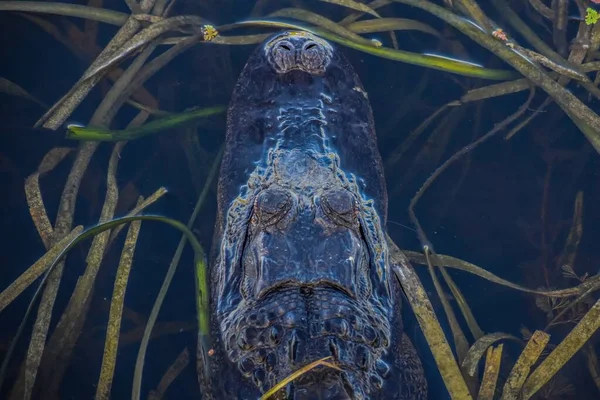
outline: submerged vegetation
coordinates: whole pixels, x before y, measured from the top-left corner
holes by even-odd
[[[211,359],[206,264],[203,248],[191,230],[213,186],[222,151],[207,151],[197,144],[196,129],[214,123],[211,117],[225,113],[221,103],[180,111],[167,111],[145,85],[179,55],[196,48],[209,54],[220,52],[220,46],[255,45],[280,29],[304,29],[356,52],[422,68],[423,84],[412,94],[394,93],[412,102],[423,94],[431,73],[446,74],[448,81],[460,82],[461,95],[431,114],[384,157],[389,179],[419,143],[413,170],[424,164],[439,164],[408,204],[408,213],[421,245],[421,252],[399,250],[390,236],[391,264],[426,339],[444,384],[453,399],[507,399],[552,398],[568,391],[568,378],[561,375],[561,368],[579,352],[600,397],[600,367],[596,342],[590,340],[600,327],[600,301],[596,301],[600,283],[597,266],[584,273],[576,272],[575,261],[583,234],[583,191],[576,194],[568,233],[559,247],[560,228],[547,226],[548,180],[544,180],[538,267],[543,278],[532,286],[518,285],[454,256],[437,254],[415,210],[423,195],[452,165],[462,161],[462,173],[449,198],[454,198],[470,167],[472,150],[505,130],[508,141],[555,104],[561,111],[547,118],[552,125],[563,117],[574,124],[568,136],[580,131],[587,142],[573,155],[566,150],[552,152],[550,139],[538,138],[549,175],[562,158],[598,157],[600,150],[600,118],[593,108],[598,99],[600,32],[598,13],[587,0],[566,1],[494,0],[487,2],[471,0],[376,0],[372,2],[337,0],[281,2],[257,0],[246,17],[231,21],[227,9],[211,1],[201,2],[200,10],[218,19],[219,24],[194,14],[175,15],[177,0],[124,0],[130,13],[114,11],[101,0],[90,0],[88,4],[26,1],[0,1],[0,11],[14,14],[61,42],[80,59],[91,60],[81,78],[51,108],[23,89],[24,83],[0,79],[0,91],[32,101],[47,110],[34,126],[54,130],[78,145],[59,203],[54,226],[50,221],[39,179],[53,171],[73,150],[67,147],[52,147],[24,185],[30,216],[47,252],[11,284],[0,287],[0,312],[32,285],[38,285],[19,327],[14,327],[0,369],[0,392],[5,391],[10,399],[31,399],[39,386],[47,398],[57,398],[91,309],[98,274],[123,224],[130,223],[120,256],[103,340],[105,344],[95,398],[110,398],[123,322],[128,314],[125,300],[131,271],[135,269],[136,244],[145,227],[144,220],[160,220],[180,230],[183,234],[148,319],[139,323],[142,332],[132,385],[132,399],[159,399],[189,362],[189,349],[184,347],[171,368],[159,366],[167,372],[156,389],[148,394],[141,392],[147,346],[158,324],[156,320],[188,240],[193,247],[198,325],[197,362],[201,376]],[[187,226],[169,218],[139,214],[167,192],[162,188],[146,198],[138,194],[125,217],[116,218],[120,196],[127,192],[118,185],[117,170],[126,141],[175,130],[185,149],[192,177],[205,185],[197,189],[197,202]],[[522,338],[499,332],[485,332],[462,291],[446,269],[458,269],[529,295],[546,319],[545,327],[532,331],[524,326]],[[440,163],[465,106],[481,107],[483,101],[528,91],[525,102],[481,136],[481,112],[473,124],[473,141]],[[84,231],[81,225],[73,228],[82,181],[101,142],[114,142],[108,162],[105,196],[96,225]],[[94,237],[84,261],[85,268],[51,332],[51,321],[68,254],[82,239]],[[107,81],[111,82],[85,128],[66,123],[93,89]],[[436,40],[457,51],[450,57],[404,50],[405,33]],[[468,54],[462,41],[489,51],[493,68],[461,60],[460,54]],[[265,400],[306,371],[315,368],[338,368],[332,360],[315,360],[264,395]],[[21,366],[12,357],[32,313],[37,314]],[[415,272],[411,263],[426,267],[436,292],[433,299]],[[104,49],[97,49],[99,22],[117,30]],[[407,174],[388,183],[393,200],[414,177]],[[126,126],[117,116],[123,108],[136,114]],[[400,107],[387,123],[394,129],[405,111]],[[443,31],[425,21],[425,16],[447,23]],[[520,353],[505,357],[510,343],[519,343]],[[384,143],[392,143],[387,129],[379,129]],[[451,339],[443,332],[440,320],[449,323]],[[62,29],[45,15],[61,16]],[[196,171],[199,158],[210,172]],[[501,22],[488,17],[489,12],[504,16]],[[424,16],[422,20],[405,17],[404,13]],[[435,312],[433,304],[440,303],[443,314]],[[382,35],[378,40],[364,36],[374,33]],[[83,29],[71,22],[85,20]],[[448,289],[457,307],[448,302]],[[16,376],[9,388],[9,375]],[[228,70],[219,65],[213,71]]]

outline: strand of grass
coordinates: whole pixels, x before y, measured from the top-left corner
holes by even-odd
[[[350,48],[383,58],[429,68],[471,77],[494,80],[507,80],[516,77],[514,71],[488,69],[476,64],[434,55],[426,54],[420,54],[383,47],[375,47],[371,45],[365,45],[357,43],[321,29],[307,27],[297,24],[293,24],[275,20],[261,19],[263,20],[250,20],[236,23],[228,26],[228,28],[252,26],[304,30]]]
[[[200,28],[204,25],[204,20],[196,16],[177,16],[164,19],[158,22],[152,24],[135,35],[125,43],[121,47],[118,52],[113,53],[111,57],[109,57],[105,60],[86,72],[82,78],[84,80],[95,79],[98,75],[102,76],[106,71],[119,63],[140,49],[146,46],[160,36],[170,31],[176,31],[185,27],[194,29],[200,32]]]
[[[151,392],[151,395],[149,396],[149,400],[158,400],[162,399],[164,395],[168,388],[171,384],[187,366],[189,363],[189,351],[187,346],[178,356],[173,363],[165,373],[161,379],[155,391]]]
[[[116,81],[104,98],[98,108],[98,112],[102,112],[103,118],[100,126],[110,126],[110,121],[112,121],[126,100],[134,90],[140,87],[140,85],[133,88],[132,82],[159,44],[154,40],[146,44],[142,51],[138,54],[123,74],[120,79]],[[133,125],[131,128],[137,128],[137,125]]]
[[[92,47],[96,45],[98,37],[99,24],[98,21],[91,20],[89,19],[85,19],[83,24],[84,26],[83,31],[83,35],[84,39],[80,43],[85,47]],[[103,8],[104,0],[86,0],[87,6],[99,8]]]
[[[109,314],[104,350],[99,380],[96,389],[95,400],[109,399],[115,369],[121,324],[124,304],[124,300],[134,254],[141,226],[141,221],[137,221],[130,224],[125,241],[115,279]],[[137,204],[139,206],[143,201],[143,197],[139,197]]]
[[[453,107],[441,119],[430,132],[428,136],[418,150],[418,151],[411,161],[415,165],[430,165],[434,166],[440,163],[448,147],[452,135],[456,127],[463,119],[462,117],[467,110],[465,107]],[[417,168],[411,168],[404,172],[401,179],[397,179],[392,187],[388,191],[391,197],[398,195],[421,171]]]
[[[424,253],[428,266],[428,270],[435,288],[436,292],[444,310],[447,319],[453,336],[454,344],[459,364],[460,364],[466,355],[469,349],[469,344],[459,324],[455,314],[448,300],[448,298],[436,274],[436,271],[431,263],[429,249],[425,246]]]
[[[150,339],[153,340],[164,336],[181,334],[181,333],[197,329],[197,323],[189,321],[167,321],[165,322],[157,322],[154,328]],[[142,325],[134,328],[120,335],[119,347],[122,348],[141,341],[145,328],[145,323]]]
[[[97,143],[84,143],[79,146],[76,159],[70,172],[60,200],[59,210],[55,226],[55,240],[59,240],[69,231],[72,224],[76,198],[83,175],[97,147]],[[35,125],[46,121],[45,126],[55,129],[60,126],[93,87],[92,81],[88,81],[87,85],[81,86],[76,84],[69,94],[56,104],[51,111]],[[137,20],[129,19],[117,33],[101,53],[88,70],[101,63],[134,35],[140,25]],[[56,298],[56,290],[62,274],[62,264],[56,270],[45,292],[50,291],[44,298]],[[104,119],[104,115],[96,111],[89,122],[93,125],[99,125]],[[49,118],[47,122],[45,117]]]
[[[216,106],[214,107],[204,108],[171,115],[150,122],[139,127],[122,130],[112,130],[89,127],[83,127],[72,125],[67,126],[67,138],[82,141],[106,141],[110,142],[114,141],[131,140],[137,139],[164,131],[169,131],[180,127],[195,121],[226,112],[226,107],[222,106]]]
[[[0,77],[0,92],[19,97],[29,100],[36,103],[43,108],[48,108],[47,105],[30,94],[25,90],[15,83],[5,78]]]
[[[76,236],[80,234],[83,230],[83,226],[78,226],[61,240],[55,244],[39,259],[16,279],[5,289],[0,294],[0,313],[16,298],[24,291],[40,276],[46,271],[50,264],[61,250]],[[0,378],[0,389],[1,387],[1,380]]]
[[[141,87],[145,81],[135,81],[147,60],[154,51],[158,45],[159,41],[152,38],[152,34],[149,29],[146,29],[130,39],[129,43],[136,38],[138,38],[142,52],[138,55],[105,97],[99,108],[100,112],[104,113],[104,121],[106,126],[110,126],[110,123],[121,107],[134,91]],[[153,16],[159,17],[163,14],[156,14],[164,9],[164,1],[160,0],[150,0],[142,3],[142,9],[150,11],[154,6],[158,7],[153,12]],[[133,128],[137,127],[143,123],[147,117],[147,114],[141,124],[132,122],[128,128]],[[137,114],[142,117],[145,114]],[[127,43],[122,46],[127,46]]]
[[[598,275],[588,279],[576,287],[547,291],[531,289],[518,285],[497,276],[486,270],[468,262],[451,256],[438,254],[437,257],[431,260],[432,265],[452,268],[464,271],[480,277],[494,283],[514,289],[522,292],[550,297],[562,298],[565,297],[580,296],[593,291],[600,289],[600,276]],[[411,262],[423,265],[427,265],[427,260],[421,253],[407,250],[402,250]]]
[[[407,298],[428,343],[441,376],[451,398],[468,400],[472,398],[456,361],[431,304],[423,287],[407,258],[388,235],[386,239],[390,252],[390,259],[394,274],[399,281],[403,291]]]
[[[579,25],[576,36],[571,42],[576,45],[571,46],[568,58],[569,62],[574,65],[579,65],[583,63],[591,46],[582,45],[585,43],[591,44],[597,44],[591,42],[592,27],[587,24],[585,20],[585,17],[587,13],[587,6],[582,0],[576,0],[575,4],[579,12]]]
[[[25,194],[31,217],[47,251],[51,247],[51,243],[53,232],[52,226],[47,214],[41,193],[39,182],[39,177],[51,171],[73,150],[69,148],[61,148],[57,147],[50,150],[44,157],[40,163],[36,172],[29,176],[25,183]]]
[[[339,21],[339,25],[344,26],[359,19],[360,18],[365,15],[365,12],[357,12],[349,15],[343,19]],[[385,6],[391,4],[391,0],[375,0],[365,5],[367,5],[370,9],[375,10]]]
[[[49,129],[58,129],[99,81],[102,77],[98,74],[92,79],[84,79],[84,77],[101,65],[125,44],[139,30],[141,23],[133,18],[129,18],[113,38],[84,73],[75,85],[36,122],[35,127],[43,126]]]
[[[531,85],[528,79],[518,79],[511,81],[494,84],[470,90],[457,101],[449,104],[452,105],[458,105],[469,102],[476,101],[518,92],[528,89]],[[600,69],[600,62],[590,62],[580,66],[581,72],[592,72]],[[548,74],[554,79],[559,75],[550,73]]]
[[[345,39],[368,46],[373,47],[381,46],[381,43],[375,42],[362,37],[352,32],[333,21],[320,15],[304,9],[296,8],[284,8],[267,15],[267,18],[290,18],[322,28]]]
[[[52,263],[75,238],[80,235],[83,230],[83,226],[78,226],[61,240],[57,242],[37,261],[6,288],[0,295],[0,312],[7,306],[26,289],[38,278],[51,267]],[[21,323],[12,339],[4,356],[0,370],[0,390],[3,386],[10,361],[14,352],[15,347],[22,333],[25,323]]]
[[[576,258],[583,231],[583,191],[579,191],[575,197],[573,215],[569,233],[557,264],[563,268],[566,266],[572,270],[574,267]]]
[[[265,394],[261,396],[259,400],[268,400],[280,390],[296,379],[312,370],[317,367],[321,366],[325,366],[336,370],[341,371],[341,369],[335,365],[326,361],[333,357],[329,356],[313,362],[299,369],[291,374],[268,390]]]
[[[81,37],[81,40],[73,40],[68,36],[63,34],[61,30],[44,18],[31,14],[17,13],[21,16],[34,23],[66,47],[79,59],[85,63],[93,61],[93,56],[101,52],[101,49],[96,45],[95,41],[88,41],[91,34],[80,31],[78,27],[74,24],[69,24],[69,34],[75,34],[78,38]],[[139,90],[133,94],[133,98],[148,105],[148,108],[153,107],[157,107],[157,100],[144,88],[139,88]],[[124,72],[121,68],[117,67],[112,69],[107,73],[106,77],[113,82],[118,80]],[[90,22],[88,19],[86,22]]]
[[[441,34],[436,30],[425,24],[418,21],[398,18],[382,18],[380,19],[373,19],[365,21],[360,21],[348,24],[345,28],[352,33],[371,33],[388,31],[393,30],[415,30],[430,34],[441,38]],[[272,35],[270,34],[253,34],[255,35],[231,36],[225,36],[221,35],[214,39],[211,43],[230,45],[248,45],[261,43]],[[176,44],[187,38],[172,38],[166,39],[160,44]],[[219,27],[220,31],[224,27]],[[227,30],[227,25],[224,30]]]
[[[588,370],[593,380],[599,391],[600,391],[600,364],[598,360],[598,356],[593,346],[589,342],[584,345],[584,354],[586,358],[586,362]]]
[[[545,5],[542,1],[543,0],[529,0],[530,5],[541,15],[550,20],[554,20],[554,14],[553,10]]]
[[[493,31],[496,26],[496,24],[488,18],[478,4],[476,0],[454,0],[454,6],[459,9],[464,15],[477,23],[479,26],[488,31]]]
[[[465,104],[470,102],[483,100],[495,97],[503,96],[509,94],[517,93],[525,90],[531,88],[531,83],[526,79],[518,79],[516,80],[494,84],[470,90],[466,93],[457,101],[450,103],[452,106]]]
[[[112,103],[112,105],[107,114],[111,117],[115,115],[122,105],[129,97],[132,93],[142,86],[144,83],[176,57],[187,50],[202,39],[202,35],[195,35],[197,36],[192,36],[172,47],[155,58],[141,68],[132,78],[130,82],[126,87]],[[149,50],[157,47],[157,42],[155,41],[146,49]]]
[[[503,349],[503,344],[500,344],[496,347],[492,347],[488,348],[484,370],[484,374],[482,378],[480,388],[477,399],[480,400],[493,400],[496,388],[500,367]]]
[[[404,94],[400,100],[400,103],[395,108],[395,112],[390,113],[389,119],[385,121],[383,127],[378,130],[378,134],[383,138],[388,137],[390,133],[396,133],[397,127],[401,120],[413,112],[413,106],[419,99],[423,98],[424,92],[429,84],[433,70],[425,70],[419,81],[412,92],[409,94]],[[393,90],[393,85],[390,89],[390,94]]]
[[[78,280],[67,305],[59,320],[57,325],[48,342],[41,370],[44,372],[44,388],[50,393],[58,393],[62,378],[67,368],[74,348],[87,317],[95,280],[104,256],[108,239],[110,232],[106,231],[94,237],[86,258],[86,267],[83,275]],[[116,174],[120,158],[120,154],[126,142],[118,142],[113,148],[108,164],[106,180],[106,193],[100,216],[99,223],[106,222],[114,218],[114,213],[118,200],[118,188]]]
[[[523,386],[522,395],[524,400],[528,400],[558,372],[563,367],[600,327],[600,300],[598,300],[568,335],[546,358],[534,371],[527,379]]]
[[[524,54],[527,58],[544,66],[564,76],[565,77],[575,79],[583,83],[592,83],[589,77],[582,72],[578,70],[573,66],[569,65],[563,65],[566,63],[556,63],[545,56],[523,47],[516,45],[512,45],[512,48]]]
[[[356,11],[358,11],[363,13],[367,13],[377,18],[381,18],[381,16],[370,7],[367,5],[354,0],[319,0],[323,2],[339,5]]]
[[[204,306],[209,304],[209,289],[206,285],[206,268],[196,267],[195,274],[196,305],[197,311],[197,318],[199,326],[199,332],[197,342],[197,370],[200,382],[204,382],[205,388],[204,393],[209,394],[211,389],[207,389],[210,381],[210,363],[208,358],[208,354],[210,347],[210,342],[207,341],[204,333],[210,330],[210,323],[209,315],[205,313],[208,307]],[[209,192],[213,181],[217,178],[218,171],[224,151],[224,146],[222,146],[214,161],[207,177],[205,186],[199,196],[197,204],[188,223],[191,227],[196,219],[202,204]],[[178,262],[181,255],[181,250],[173,256],[173,262]],[[182,237],[180,245],[184,244],[184,238]]]
[[[535,90],[533,87],[528,98],[519,108],[516,112],[510,115],[502,121],[494,126],[490,131],[474,142],[462,148],[440,166],[434,172],[423,184],[415,195],[411,200],[408,210],[411,221],[414,225],[421,243],[423,247],[427,245],[434,254],[435,252],[416,216],[414,209],[416,205],[424,193],[441,174],[451,165],[458,160],[465,154],[472,150],[492,137],[497,133],[523,114],[528,108],[535,94]]]
[[[152,309],[146,325],[136,360],[132,390],[132,400],[139,400],[141,395],[141,388],[145,358],[150,337],[161,307],[173,277],[177,269],[186,242],[188,239],[185,234],[180,240],[178,246],[172,259],[159,292]],[[204,347],[198,349],[199,355],[205,358],[205,370],[208,370],[207,353],[210,348],[209,339],[210,323],[209,325],[208,296],[208,287],[206,283],[206,267],[203,255],[202,259],[197,260],[195,272],[196,272],[197,308],[197,314],[199,326],[199,345]],[[208,194],[213,181],[215,179],[223,152],[223,147],[218,154],[209,173],[204,187],[198,199],[186,228],[191,229]]]
[[[520,131],[530,123],[537,117],[544,113],[545,108],[552,102],[552,99],[548,97],[540,106],[536,108],[533,113],[528,116],[522,121],[515,126],[505,135],[504,139],[509,140]]]
[[[553,325],[557,324],[564,315],[571,310],[578,304],[579,304],[585,300],[590,298],[591,294],[600,289],[597,285],[591,285],[576,298],[572,301],[565,307],[546,325],[545,330],[549,330]]]
[[[151,11],[153,15],[165,17],[169,15],[170,11],[170,7],[171,7],[177,2],[166,0],[140,0],[142,11],[147,13]]]
[[[108,233],[97,240],[94,240],[88,254],[88,265],[83,276],[78,282],[67,307],[49,341],[48,350],[44,358],[43,370],[44,384],[49,393],[57,393],[75,344],[83,326],[90,305],[89,298],[99,266],[102,260],[108,237]],[[97,147],[99,142],[88,142],[81,145],[63,193],[68,193],[70,205],[60,209],[57,221],[58,226],[60,218],[64,218],[64,223],[72,224],[76,196],[80,182]],[[91,118],[90,124],[97,126],[109,126],[111,121],[106,114],[111,102],[131,79],[132,75],[142,66],[134,61],[115,83],[111,88]],[[109,162],[109,168],[106,198],[101,214],[101,221],[111,219],[113,215],[118,194],[114,172],[120,156],[121,145],[117,144]],[[126,24],[113,39],[111,43],[121,43],[135,33],[135,26],[131,25],[129,30],[124,31]],[[62,266],[55,272],[62,275]],[[142,54],[139,58],[143,59],[146,55]]]
[[[200,135],[199,135],[196,127],[192,126],[181,129],[177,135],[179,143],[179,147],[183,150],[194,189],[196,196],[199,196],[203,189],[207,174],[210,170],[210,165],[206,161],[212,158],[209,153],[202,146],[200,142]]]
[[[61,262],[52,272],[44,289],[33,330],[24,368],[13,388],[11,399],[30,398],[25,395],[33,386],[47,337],[50,321],[65,262]],[[78,151],[76,159],[67,179],[61,198],[53,236],[52,243],[62,239],[71,229],[74,211],[76,195],[84,173],[95,149],[95,143],[86,143]]]
[[[354,22],[345,26],[345,28],[354,33],[360,34],[385,32],[390,31],[402,31],[406,30],[413,31],[418,31],[432,35],[438,38],[443,38],[440,32],[428,25],[419,21],[401,18],[379,18],[377,19],[373,19]]]
[[[124,0],[125,2],[132,14],[138,14],[142,12],[140,5],[138,4],[136,0]]]
[[[463,368],[467,372],[469,376],[474,376],[477,371],[477,367],[479,363],[488,350],[490,348],[499,341],[510,340],[514,341],[522,345],[524,344],[522,340],[512,335],[498,332],[483,336],[474,343],[468,351],[467,355],[462,364]]]
[[[538,66],[506,46],[504,42],[498,40],[489,34],[474,26],[470,23],[439,6],[425,0],[394,0],[394,1],[419,8],[436,16],[468,36],[480,45],[491,51],[549,94],[554,100],[567,114],[572,119],[595,149],[600,153],[600,117],[584,104],[574,95],[557,82],[552,79]]]
[[[165,116],[171,115],[174,113],[167,111],[161,110],[141,103],[132,99],[133,98],[130,98],[125,102],[140,111],[144,111],[151,115],[160,117]]]
[[[484,335],[484,333],[479,326],[464,296],[460,290],[446,270],[445,268],[439,268],[445,281],[451,292],[461,311],[462,315],[465,320],[470,331],[475,340],[477,340]]]
[[[490,2],[497,12],[505,18],[512,27],[514,29],[529,43],[539,52],[553,61],[560,64],[567,64],[566,60],[565,60],[549,46],[531,29],[529,24],[524,22],[516,12],[507,4],[505,0],[491,0]]]
[[[568,5],[568,1],[564,0],[554,0],[552,6],[554,12],[553,27],[553,40],[560,53],[566,54],[567,48],[567,34],[566,30],[567,22]]]
[[[251,45],[258,44],[264,42],[268,38],[272,36],[271,32],[266,34],[254,34],[250,35],[228,36],[218,35],[211,43],[223,45]],[[174,44],[178,43],[182,39],[175,39],[175,43],[172,39],[166,39],[163,43]]]
[[[590,46],[587,52],[585,62],[593,61],[594,57],[594,53],[597,52],[600,47],[600,24],[594,24],[590,37]],[[595,78],[598,79],[598,74]]]
[[[71,356],[88,314],[91,300],[91,295],[97,274],[107,247],[110,231],[94,238],[86,259],[87,265],[84,273],[78,281],[65,310],[62,315],[48,343],[48,349],[43,356],[41,369],[45,388],[50,393],[58,393],[60,385],[69,363]],[[106,194],[99,222],[104,222],[113,218],[118,198],[118,189],[116,179],[116,171],[122,149],[126,142],[119,142],[114,147],[108,165]],[[109,91],[93,115],[91,120],[106,126],[110,125],[111,121],[106,115],[110,102],[123,87],[120,81],[128,82],[131,78],[131,70],[139,69],[139,64],[134,61],[121,77]],[[130,126],[143,123],[148,114],[141,111],[131,122]],[[98,143],[91,143],[89,150],[92,155]],[[142,54],[138,57],[143,58],[148,55]]]
[[[521,391],[523,385],[533,365],[536,363],[550,339],[550,336],[546,333],[542,331],[535,331],[527,343],[527,344],[512,369],[504,385],[501,400],[517,400]]]
[[[459,365],[462,363],[469,349],[469,345],[452,308],[437,276],[434,268],[430,260],[429,249],[424,247],[424,252],[428,267],[428,270],[433,282],[437,294],[442,306],[451,330],[455,349]],[[477,391],[477,381],[463,372],[463,376],[471,394],[474,395]]]
[[[447,109],[448,105],[444,105],[436,110],[436,111],[427,118],[415,129],[409,134],[407,138],[403,140],[401,144],[393,151],[387,159],[385,163],[386,170],[390,170],[394,166],[401,160],[404,154],[410,147],[422,134],[429,126],[441,113]]]
[[[53,271],[61,265],[64,258],[72,248],[88,238],[95,236],[120,225],[136,221],[142,221],[146,220],[162,222],[179,230],[184,234],[194,250],[195,258],[194,262],[196,266],[204,266],[204,251],[191,230],[178,221],[166,217],[151,215],[139,215],[134,216],[118,218],[108,222],[97,225],[86,230],[71,240],[56,256],[44,274],[28,306],[15,335],[12,340],[8,351],[3,360],[3,371],[5,371],[13,352],[14,347],[21,335],[29,317],[42,293],[45,284],[49,282]],[[207,315],[209,310],[206,310]]]
[[[138,214],[154,203],[167,193],[167,189],[165,187],[161,187],[155,191],[155,192],[133,208],[126,216],[133,216]],[[113,230],[108,241],[108,247],[110,245],[124,227],[122,224]]]
[[[459,193],[470,171],[471,165],[472,165],[473,153],[469,153],[465,158],[461,164],[459,177],[453,185],[442,206],[439,215],[445,215],[454,202],[458,193]],[[483,111],[484,102],[480,102],[474,105],[474,109],[471,126],[472,133],[471,135],[470,142],[475,141],[480,134],[483,117]],[[457,297],[457,301],[460,307],[462,299]],[[445,279],[452,290],[452,286],[448,282],[452,280]],[[469,326],[474,336],[476,336],[477,332],[473,333],[473,328]],[[442,275],[446,278],[446,274],[444,270]],[[479,337],[475,337],[476,340]]]
[[[58,15],[68,17],[76,17],[106,23],[111,25],[120,26],[126,22],[129,16],[124,13],[106,9],[74,4],[59,2],[33,1],[22,1],[0,1],[0,11],[14,11],[40,13]]]

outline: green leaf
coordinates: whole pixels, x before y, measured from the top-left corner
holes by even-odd
[[[595,10],[589,7],[588,7],[586,11],[585,21],[587,25],[592,25],[596,23],[600,18],[600,14]]]

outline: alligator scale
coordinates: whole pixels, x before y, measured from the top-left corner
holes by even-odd
[[[305,32],[285,32],[269,39],[252,54],[237,83],[228,113],[228,128],[218,190],[219,211],[210,266],[212,330],[215,351],[211,359],[212,392],[216,399],[256,399],[283,378],[311,362],[329,356],[340,369],[317,368],[296,380],[275,396],[279,399],[426,399],[426,385],[418,356],[403,330],[400,314],[400,289],[391,272],[385,236],[387,197],[381,160],[378,150],[370,105],[358,77],[344,56],[327,42]]]

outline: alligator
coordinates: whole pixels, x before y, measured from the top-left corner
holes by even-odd
[[[218,183],[218,212],[209,267],[212,345],[209,367],[211,395],[218,399],[256,399],[282,379],[313,361],[329,356],[338,369],[319,367],[299,377],[275,395],[276,399],[386,399],[423,400],[427,398],[427,386],[420,359],[404,331],[400,314],[401,288],[391,272],[385,229],[387,217],[387,195],[381,158],[378,149],[372,113],[367,94],[354,70],[344,55],[330,43],[308,32],[286,31],[269,38],[252,53],[236,84],[228,110],[225,148]]]

